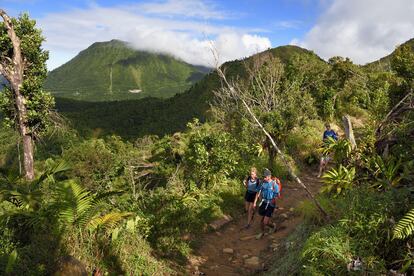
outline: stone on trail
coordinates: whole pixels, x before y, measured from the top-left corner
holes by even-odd
[[[234,252],[235,251],[231,248],[224,248],[223,251],[223,253],[228,254],[233,254]]]
[[[294,212],[295,209],[292,207],[288,210],[291,212]]]
[[[285,219],[288,219],[289,215],[288,217],[288,214],[284,213],[283,212],[280,216]]]
[[[238,238],[242,241],[245,241],[253,239],[257,236],[255,235],[252,235],[248,236]]]
[[[224,215],[223,217],[217,220],[216,220],[209,224],[209,225],[212,229],[216,231],[221,228],[225,225],[232,221],[233,219],[232,217],[228,215]]]
[[[246,258],[244,262],[245,266],[252,268],[259,268],[260,266],[260,262],[258,257],[256,256],[252,256],[254,257]]]
[[[274,243],[269,247],[274,248],[275,248],[279,247],[279,243]]]

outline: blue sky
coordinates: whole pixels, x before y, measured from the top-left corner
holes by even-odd
[[[2,0],[1,7],[14,16],[26,11],[37,20],[47,40],[44,47],[52,53],[48,65],[52,69],[67,61],[95,41],[103,41],[115,38],[125,40],[138,49],[169,53],[193,64],[213,65],[211,47],[215,48],[220,56],[219,62],[244,57],[269,48],[289,44],[295,44],[312,50],[325,59],[335,55],[348,56],[358,63],[366,63],[391,52],[396,45],[414,37],[414,1],[408,0],[272,0],[199,0],[97,1]]]

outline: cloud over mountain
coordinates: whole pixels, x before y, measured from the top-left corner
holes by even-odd
[[[47,40],[45,47],[51,51],[51,56],[66,59],[96,41],[103,41],[113,39],[119,39],[131,42],[137,49],[168,53],[189,63],[210,66],[214,63],[210,49],[212,41],[220,55],[220,62],[244,57],[271,47],[271,41],[266,37],[255,34],[257,30],[236,28],[216,23],[225,21],[227,17],[235,16],[220,10],[215,6],[201,0],[170,0],[162,2],[154,2],[142,4],[131,4],[112,7],[105,7],[97,5],[92,5],[85,9],[74,9],[66,12],[52,13],[45,16],[38,21],[43,30]],[[50,64],[50,67],[55,67],[63,61],[53,58],[56,64]],[[205,20],[212,19],[212,23]]]
[[[324,58],[328,58],[336,55],[347,56],[357,63],[361,64],[375,60],[390,53],[397,45],[402,43],[414,36],[414,1],[410,0],[366,0],[362,1],[358,0],[333,0],[327,10],[322,14],[314,27],[307,33],[303,39],[294,39],[291,44],[296,44],[313,50]]]

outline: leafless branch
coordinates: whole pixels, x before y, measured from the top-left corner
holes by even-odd
[[[327,213],[319,203],[308,188],[294,172],[285,155],[280,149],[268,131],[264,127],[258,119],[250,107],[251,102],[249,101],[248,92],[239,85],[228,80],[221,67],[217,66],[216,69],[217,74],[221,79],[224,86],[220,90],[222,94],[218,96],[223,98],[223,97],[236,102],[240,102],[251,118],[254,122],[254,125],[258,126],[269,140],[281,158],[293,179],[304,189],[320,211],[327,219],[329,217]],[[275,99],[273,95],[276,91],[272,90],[278,85],[282,75],[281,70],[277,70],[269,74],[275,77],[269,80],[259,79],[260,75],[261,74],[253,75],[251,79],[259,85],[259,89],[264,92],[264,102],[262,107],[269,111],[274,107],[273,104],[277,104],[277,99]],[[269,82],[268,85],[264,85],[264,81]],[[268,106],[270,102],[272,106]],[[260,69],[257,69],[260,73]]]

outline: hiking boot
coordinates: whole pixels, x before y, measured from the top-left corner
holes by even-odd
[[[251,225],[249,224],[247,224],[241,228],[241,230],[245,230],[249,229]]]

